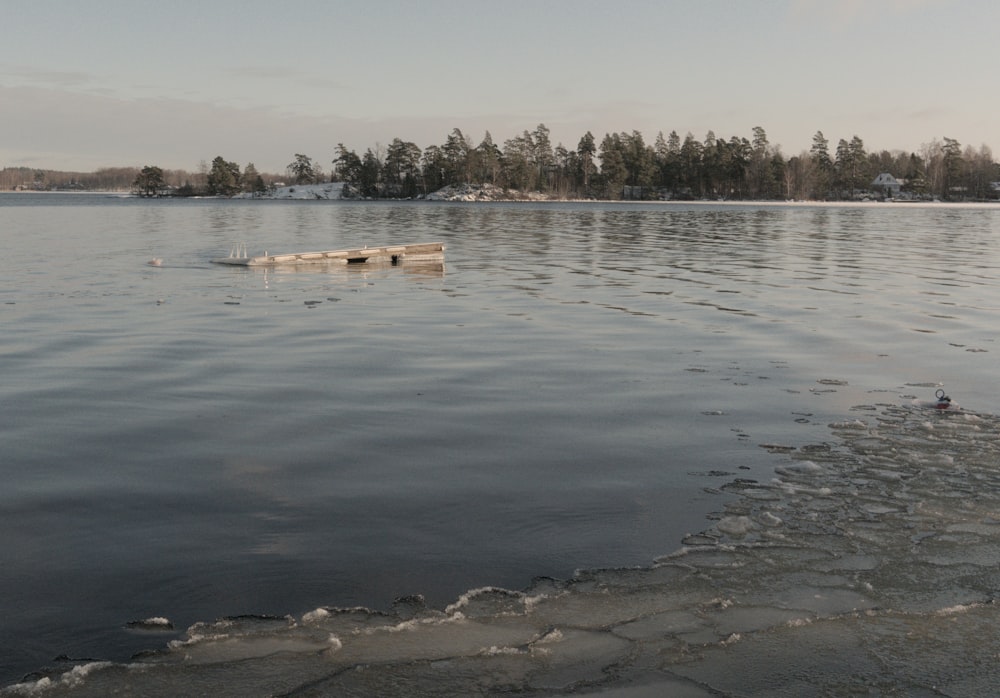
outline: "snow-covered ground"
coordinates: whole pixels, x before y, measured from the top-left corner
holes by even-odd
[[[284,199],[341,199],[344,185],[342,182],[328,182],[317,184],[284,186],[278,188],[272,193],[265,194],[261,198]]]
[[[449,185],[426,196],[426,200],[435,201],[528,201],[547,200],[551,197],[537,192],[523,192],[515,190],[508,190],[488,184],[464,184],[462,185]],[[283,186],[254,198],[307,200],[318,199],[332,199],[351,198],[348,194],[345,198],[345,186],[343,182]],[[241,194],[238,198],[249,198],[250,194]]]
[[[549,196],[536,192],[523,192],[515,190],[508,190],[489,184],[473,185],[469,184],[449,185],[437,191],[427,195],[426,200],[447,201],[524,201],[549,200]]]
[[[232,198],[292,199],[301,200],[324,199],[341,199],[344,183],[340,182],[328,183],[283,186],[277,188],[272,192],[267,192],[263,194],[253,195],[249,193],[238,194]]]

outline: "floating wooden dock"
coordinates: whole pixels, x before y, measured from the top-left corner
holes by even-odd
[[[236,266],[273,266],[319,264],[389,264],[393,265],[435,262],[443,262],[445,245],[438,242],[400,245],[316,252],[277,254],[266,254],[251,257],[246,254],[245,247],[237,246],[228,257],[212,259],[211,263]]]

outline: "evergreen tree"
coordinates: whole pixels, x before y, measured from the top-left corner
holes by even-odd
[[[770,188],[767,194],[767,198],[772,199],[788,199],[791,195],[791,187],[787,185],[786,178],[787,165],[783,156],[777,149],[772,152],[769,164],[769,175],[768,179]]]
[[[850,162],[851,167],[850,178],[850,184],[852,191],[857,190],[866,190],[872,179],[867,166],[868,162],[867,156],[862,139],[855,134],[849,144]]]
[[[251,194],[255,196],[261,194],[266,190],[266,186],[262,177],[256,169],[253,163],[248,163],[244,170],[241,178],[243,191]]]
[[[421,153],[420,148],[411,142],[405,142],[396,137],[388,147],[383,169],[386,184],[390,189],[389,196],[397,196],[412,197],[417,195],[420,175],[420,161]]]
[[[334,171],[334,177],[353,187],[360,187],[360,183],[362,164],[360,157],[353,151],[347,149],[341,142],[336,146],[337,156],[333,161]]]
[[[163,170],[155,166],[144,166],[133,182],[132,187],[133,191],[139,196],[148,197],[158,196],[166,187]]]
[[[904,183],[901,190],[922,197],[927,193],[928,186],[924,162],[916,153],[911,153],[908,160],[904,174]]]
[[[849,182],[850,172],[850,150],[848,142],[844,139],[839,139],[836,151],[836,155],[834,164],[835,182],[841,196],[846,196],[853,199],[853,194],[850,190]]]
[[[489,131],[486,131],[483,140],[476,148],[476,161],[477,165],[476,180],[480,183],[488,183],[496,185],[502,169],[502,154],[500,150],[495,144]]]
[[[217,156],[212,162],[212,166],[207,177],[208,194],[218,196],[232,196],[241,190],[241,178],[239,166],[234,162],[225,161],[221,156]]]
[[[833,181],[834,166],[829,151],[829,143],[821,131],[817,131],[813,138],[810,154],[812,165],[813,185],[811,189],[811,195],[818,198],[826,198]]]
[[[421,169],[424,191],[429,193],[436,191],[444,186],[446,182],[445,177],[447,162],[441,148],[436,145],[431,145],[424,149],[421,161]]]
[[[522,191],[530,191],[535,189],[536,174],[533,162],[535,150],[532,136],[528,131],[524,131],[522,135],[505,141],[503,151],[503,175],[507,187]]]
[[[712,198],[716,198],[723,195],[728,186],[728,177],[723,166],[728,158],[728,150],[725,141],[719,141],[712,130],[709,130],[703,142],[702,178],[705,194]]]
[[[764,129],[757,125],[753,130],[753,137],[750,154],[750,196],[757,199],[773,198],[774,184],[772,177],[770,146]]]
[[[601,144],[599,157],[601,162],[601,178],[606,198],[621,199],[623,194],[623,190],[628,174],[625,163],[624,150],[621,138],[618,134],[606,134]]]
[[[942,194],[944,198],[952,199],[961,197],[963,161],[961,146],[957,140],[945,137],[942,148],[943,160],[943,181]]]
[[[678,164],[678,176],[680,189],[688,196],[700,197],[702,193],[702,164],[703,146],[688,132],[680,149]]]
[[[374,198],[382,195],[382,173],[383,167],[381,162],[376,153],[370,148],[368,148],[361,160],[361,164],[358,183],[361,196]]]
[[[594,157],[596,154],[596,146],[594,137],[590,131],[587,131],[585,135],[581,138],[577,147],[577,153],[579,157],[582,174],[584,191],[590,188],[590,178],[594,172],[595,168],[594,163]]]
[[[547,191],[550,187],[549,177],[554,163],[554,154],[549,135],[549,130],[545,125],[540,123],[536,128],[532,135],[533,152],[532,157],[533,164],[536,170],[535,176],[537,189],[541,191]]]
[[[472,180],[471,173],[473,168],[470,156],[473,149],[470,142],[458,128],[454,128],[441,149],[445,164],[445,172],[444,177],[446,184],[457,184],[468,183]]]
[[[669,157],[668,145],[662,130],[658,132],[654,142],[654,155],[657,172],[656,184],[661,187],[665,185],[664,177],[665,171],[665,166]]]
[[[727,164],[726,168],[732,194],[735,198],[742,199],[750,195],[748,188],[748,172],[751,163],[752,151],[751,143],[745,138],[732,136],[727,145]]]
[[[630,134],[622,133],[619,137],[622,147],[622,156],[626,174],[625,184],[634,188],[629,197],[646,198],[652,190],[655,174],[655,159],[653,149],[647,146],[640,132],[635,130]]]
[[[321,170],[313,163],[312,159],[303,154],[295,154],[295,160],[286,166],[286,168],[292,180],[296,184],[310,184],[317,183],[320,179],[320,174]]]
[[[666,140],[660,131],[654,147],[659,174],[658,184],[672,194],[676,194],[680,187],[679,173],[680,169],[679,165],[681,145],[680,139],[676,131],[672,131]]]

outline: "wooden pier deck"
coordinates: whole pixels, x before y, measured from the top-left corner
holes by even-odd
[[[375,247],[314,252],[275,254],[266,253],[256,256],[247,256],[244,248],[235,248],[228,257],[212,259],[212,263],[225,265],[250,267],[316,264],[410,264],[443,261],[445,244],[438,242]]]

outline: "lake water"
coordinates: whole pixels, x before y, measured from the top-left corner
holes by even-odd
[[[763,692],[792,695],[859,685],[972,696],[1000,682],[993,599],[1000,576],[1000,434],[996,320],[1000,305],[1000,207],[938,205],[488,204],[237,201],[145,201],[90,195],[0,195],[5,270],[0,289],[2,540],[0,682],[13,695],[191,694],[271,695],[453,694],[671,690],[686,696]],[[447,244],[444,265],[250,269],[209,264],[243,242],[252,255],[434,241]],[[964,410],[937,411],[924,406],[940,387]]]

